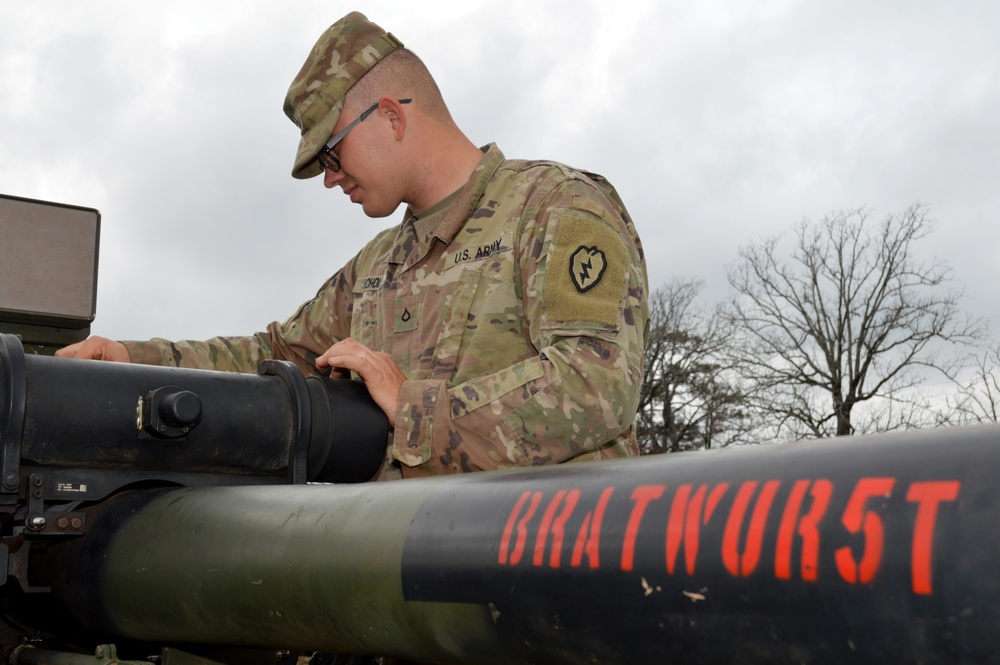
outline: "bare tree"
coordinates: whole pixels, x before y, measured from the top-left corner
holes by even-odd
[[[682,450],[725,446],[736,438],[743,415],[740,392],[729,382],[722,352],[730,336],[725,328],[724,321],[716,312],[708,313],[694,303],[703,286],[699,281],[677,279],[654,291],[650,296],[650,336],[645,352],[644,378],[638,417],[638,429],[641,449],[646,453],[676,452]]]
[[[975,357],[974,366],[971,370],[971,375],[957,382],[958,386],[957,394],[947,399],[947,408],[939,414],[938,425],[951,426],[1000,422],[1000,356],[1000,342],[994,342],[990,348]]]
[[[894,429],[916,422],[925,408],[917,387],[931,370],[953,375],[954,367],[945,354],[957,343],[971,343],[982,333],[979,324],[964,317],[958,309],[961,292],[947,288],[952,271],[937,259],[922,263],[914,256],[914,243],[928,235],[931,225],[925,206],[917,204],[875,223],[866,209],[834,212],[818,223],[802,222],[795,228],[796,247],[788,260],[779,251],[779,237],[741,249],[739,261],[728,271],[735,294],[727,309],[731,323],[739,328],[742,343],[736,348],[741,372],[757,398],[753,405],[773,423],[776,436],[817,437]],[[874,405],[861,419],[855,408],[864,402]]]

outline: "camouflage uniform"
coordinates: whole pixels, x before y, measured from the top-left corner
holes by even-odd
[[[550,162],[509,161],[492,145],[464,188],[417,218],[408,210],[403,223],[378,235],[288,320],[252,337],[217,338],[204,342],[125,342],[135,362],[251,372],[265,358],[289,359],[305,371],[316,371],[311,362],[337,340],[350,336],[374,349],[390,354],[404,374],[391,450],[405,476],[472,471],[637,454],[634,421],[640,392],[642,356],[648,327],[646,271],[638,235],[615,191],[603,178]]]

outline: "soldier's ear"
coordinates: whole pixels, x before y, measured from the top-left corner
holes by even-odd
[[[389,122],[394,134],[395,140],[401,141],[405,135],[406,124],[407,120],[403,105],[395,97],[384,96],[379,101],[379,114]]]

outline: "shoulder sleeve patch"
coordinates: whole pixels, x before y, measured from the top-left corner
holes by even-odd
[[[606,326],[617,326],[626,288],[627,252],[622,240],[614,230],[604,223],[572,210],[568,210],[560,217],[546,277],[544,296],[548,322],[591,322]]]

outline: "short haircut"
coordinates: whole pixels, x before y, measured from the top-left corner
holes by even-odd
[[[424,63],[411,51],[405,48],[399,48],[383,58],[364,74],[349,90],[345,100],[346,106],[358,114],[383,96],[393,96],[400,99],[410,98],[417,104],[431,117],[443,123],[452,123],[453,121],[437,84]]]

